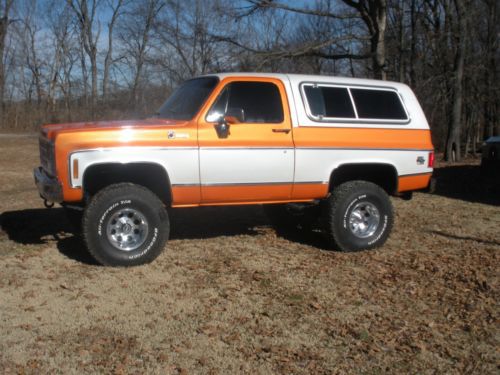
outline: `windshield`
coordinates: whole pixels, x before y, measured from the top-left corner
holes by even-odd
[[[203,77],[186,81],[178,88],[171,95],[161,107],[157,113],[157,117],[179,120],[191,120],[199,110],[217,84],[219,80],[217,77]]]

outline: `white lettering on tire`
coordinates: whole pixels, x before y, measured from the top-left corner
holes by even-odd
[[[99,220],[98,227],[98,235],[101,236],[102,236],[102,225],[106,217],[109,213],[112,210],[118,206],[119,205],[130,204],[133,202],[130,200],[122,200],[119,202],[117,202],[113,204],[107,209],[105,211]]]
[[[371,245],[379,240],[384,233],[386,229],[388,221],[388,216],[386,215],[384,215],[384,221],[382,229],[375,239],[372,239],[374,240],[368,242],[368,245]]]
[[[105,211],[99,220],[98,227],[98,235],[101,236],[102,234],[102,225],[104,221],[104,220],[110,211],[117,207],[119,205],[118,201],[117,203],[115,203],[107,209]]]
[[[149,251],[156,241],[158,236],[158,228],[155,227],[154,230],[154,234],[152,239],[148,246],[141,252],[137,254],[131,255],[127,258],[131,259],[135,259],[141,257],[147,253]]]

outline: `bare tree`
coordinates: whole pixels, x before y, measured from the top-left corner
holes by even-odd
[[[22,46],[21,50],[18,57],[18,65],[27,69],[29,77],[29,82],[30,90],[28,99],[31,100],[31,89],[33,86],[36,94],[36,100],[37,106],[41,105],[44,93],[43,81],[44,79],[43,74],[44,64],[43,60],[40,56],[41,51],[38,45],[38,36],[40,29],[40,19],[36,17],[37,9],[37,5],[36,0],[30,0],[18,6],[18,13],[21,20],[14,29],[16,33],[18,44]],[[28,78],[24,74],[23,77]]]
[[[454,37],[456,42],[456,48],[454,65],[453,69],[452,96],[452,108],[446,144],[445,155],[445,160],[458,161],[461,159],[461,152],[460,148],[461,142],[462,115],[463,95],[463,83],[464,67],[466,48],[467,26],[465,0],[453,0],[456,11],[457,25]]]
[[[496,134],[500,136],[500,122],[498,118],[499,109],[498,98],[500,93],[498,89],[498,58],[500,42],[499,43],[500,27],[500,6],[497,0],[483,0],[487,14],[487,20],[486,29],[483,34],[478,36],[480,38],[484,36],[485,54],[486,69],[484,69],[484,84],[487,89],[484,102],[484,138],[492,136]]]
[[[448,160],[456,160],[469,151],[474,152],[477,143],[484,137],[499,134],[500,58],[499,50],[500,10],[498,0],[320,0],[306,2],[299,0],[248,0],[237,2],[229,0],[150,0],[139,2],[127,0],[0,0],[0,76],[2,111],[0,126],[33,126],[45,121],[115,117],[149,112],[174,85],[189,77],[212,72],[233,70],[294,72],[378,77],[408,82],[419,97],[431,125],[435,147],[444,151]],[[106,40],[100,40],[100,26],[105,21],[107,29]],[[97,102],[98,92],[102,87],[102,98]]]
[[[108,0],[107,3],[108,6],[111,10],[111,18],[108,24],[108,47],[104,61],[103,75],[102,86],[102,96],[105,101],[108,95],[109,75],[110,69],[113,59],[113,41],[114,43],[113,35],[114,27],[119,16],[121,14],[120,11],[125,0]]]
[[[124,51],[124,59],[129,62],[131,74],[132,73],[130,98],[133,104],[137,105],[139,101],[139,86],[141,82],[142,76],[151,39],[151,34],[155,20],[158,14],[165,5],[164,0],[148,0],[145,6],[137,4],[129,9],[125,14],[120,26],[119,35]]]
[[[47,91],[47,104],[49,113],[53,116],[56,111],[56,107],[58,96],[55,90],[60,89],[63,95],[64,105],[67,113],[66,118],[71,118],[70,110],[73,97],[72,87],[77,84],[72,79],[72,71],[75,64],[81,57],[80,53],[82,49],[78,47],[80,44],[80,37],[79,32],[75,32],[72,23],[72,9],[68,3],[61,7],[57,1],[53,1],[52,6],[46,9],[46,13],[47,23],[51,34],[52,48],[53,53],[47,58],[50,62],[48,75],[50,76]],[[84,88],[86,83],[84,80],[83,84]],[[85,88],[79,94],[83,91],[85,94]],[[85,75],[87,70],[84,70]]]
[[[315,41],[301,46],[295,50],[292,50],[287,53],[282,53],[279,57],[317,56],[322,58],[334,60],[349,59],[362,59],[371,58],[372,62],[373,75],[377,78],[386,79],[385,33],[387,20],[387,0],[340,0],[346,5],[355,11],[355,13],[344,13],[334,8],[321,6],[322,3],[317,3],[316,8],[310,8],[306,6],[293,6],[278,1],[270,0],[247,0],[251,5],[244,15],[250,15],[254,13],[259,9],[273,8],[308,16],[326,17],[333,22],[338,21],[351,20],[355,18],[360,18],[368,30],[368,36],[358,35],[349,35],[319,42]],[[325,52],[324,48],[336,43],[343,41],[351,41],[355,38],[362,40],[370,40],[370,47],[368,53],[353,52],[331,53]]]
[[[210,70],[218,70],[218,62],[216,51],[217,42],[213,36],[215,28],[220,28],[219,23],[210,22],[210,18],[222,19],[216,8],[211,3],[200,0],[170,0],[155,24],[155,50],[156,54],[155,63],[170,73],[176,81],[207,73]],[[230,25],[225,24],[226,31]],[[169,55],[168,61],[163,57]]]
[[[8,28],[12,21],[9,17],[13,2],[13,0],[0,0],[0,104],[3,108],[4,103],[5,81],[4,55],[5,49],[5,44]]]
[[[387,20],[387,0],[360,0],[356,1],[352,0],[342,0],[344,3],[357,10],[366,26],[369,32],[370,38],[370,51],[372,58],[373,75],[377,78],[385,80],[387,76],[386,71],[386,60],[385,39],[385,35]]]
[[[83,48],[90,61],[91,79],[91,106],[92,114],[95,115],[95,106],[98,93],[97,74],[98,76],[97,59],[97,45],[99,38],[100,30],[100,26],[97,21],[96,16],[97,8],[99,4],[99,0],[67,0],[68,3],[74,11],[79,26],[81,41]],[[82,67],[86,66],[84,61],[82,58]],[[97,22],[97,31],[94,30]]]

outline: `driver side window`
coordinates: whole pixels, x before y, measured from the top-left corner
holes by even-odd
[[[228,109],[243,110],[244,118],[244,123],[281,123],[284,119],[282,103],[279,90],[275,84],[268,82],[232,82],[225,87],[210,110],[206,118],[207,122],[216,122],[221,121]]]

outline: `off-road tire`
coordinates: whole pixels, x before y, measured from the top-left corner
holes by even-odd
[[[82,231],[85,242],[90,253],[99,264],[107,266],[133,266],[148,263],[154,260],[162,251],[169,236],[169,221],[167,212],[163,204],[158,197],[149,190],[141,186],[128,183],[120,183],[106,187],[93,196],[83,215]],[[122,250],[113,245],[113,240],[109,238],[108,230],[114,217],[121,215],[121,212],[136,212],[144,219],[145,225],[148,229],[138,248],[130,250]]]
[[[365,181],[349,181],[334,188],[331,194],[323,203],[323,214],[324,232],[330,245],[339,250],[345,252],[354,252],[378,247],[384,244],[388,237],[391,231],[393,223],[393,208],[389,197],[385,191],[380,187],[373,183]],[[378,225],[373,227],[373,234],[369,231],[362,233],[355,234],[354,224],[351,224],[350,219],[356,220],[360,217],[359,212],[363,213],[363,207],[375,208],[378,212]],[[377,216],[364,211],[368,220],[377,221],[372,218]],[[366,238],[361,238],[360,235],[366,235]]]

